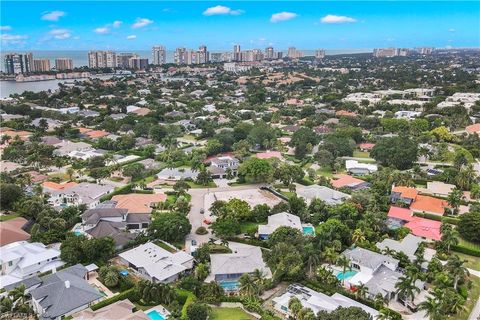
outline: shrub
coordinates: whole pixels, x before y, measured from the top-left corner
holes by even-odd
[[[201,226],[197,228],[195,233],[199,235],[204,235],[208,233],[208,230],[203,226]]]
[[[467,247],[459,245],[452,245],[451,248],[454,251],[461,253],[478,257],[480,257],[480,249],[470,248],[472,247]]]
[[[111,304],[121,300],[128,299],[132,302],[137,302],[139,299],[138,293],[136,292],[135,288],[132,288],[128,290],[120,293],[119,294],[107,299],[103,300],[96,304],[91,306],[91,309],[94,311]]]

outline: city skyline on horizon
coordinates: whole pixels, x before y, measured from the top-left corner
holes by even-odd
[[[472,27],[479,21],[480,13],[475,2],[416,2],[414,7],[411,2],[294,2],[290,1],[274,2],[225,1],[221,2],[126,2],[121,1],[93,2],[70,1],[66,2],[28,2],[29,11],[21,10],[27,2],[6,1],[1,3],[2,11],[1,39],[2,51],[115,50],[119,51],[148,50],[154,45],[161,44],[173,51],[176,47],[196,48],[205,43],[211,51],[231,50],[234,44],[239,44],[244,48],[263,48],[271,46],[283,51],[292,45],[300,50],[314,50],[320,48],[328,50],[369,50],[380,47],[395,47],[478,48],[480,44],[480,30]]]

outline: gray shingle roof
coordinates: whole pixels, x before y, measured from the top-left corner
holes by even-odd
[[[83,265],[77,264],[42,279],[42,284],[31,292],[32,297],[39,302],[40,305],[45,311],[41,319],[54,319],[80,307],[93,302],[103,297],[97,290],[90,286],[84,278],[87,270]]]

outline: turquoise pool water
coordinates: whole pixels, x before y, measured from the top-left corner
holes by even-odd
[[[220,282],[220,285],[224,290],[229,291],[234,291],[238,290],[239,284],[239,282],[237,281],[222,281],[224,282]]]
[[[303,229],[303,234],[308,236],[315,235],[315,230],[313,226],[304,226]]]
[[[339,272],[336,276],[338,280],[342,280],[350,278],[357,274],[359,272],[352,270],[348,271],[344,272],[346,273],[340,272]]]
[[[165,320],[165,317],[158,312],[159,311],[154,310],[147,313],[147,316],[152,320]]]
[[[82,232],[77,230],[75,230],[74,233],[76,236],[81,236],[82,234]]]

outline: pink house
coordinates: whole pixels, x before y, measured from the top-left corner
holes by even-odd
[[[442,222],[413,216],[413,211],[406,208],[402,208],[391,206],[388,213],[388,218],[396,222],[400,222],[400,225],[409,229],[413,235],[427,239],[434,240],[441,240],[441,235],[440,231],[441,223]]]

